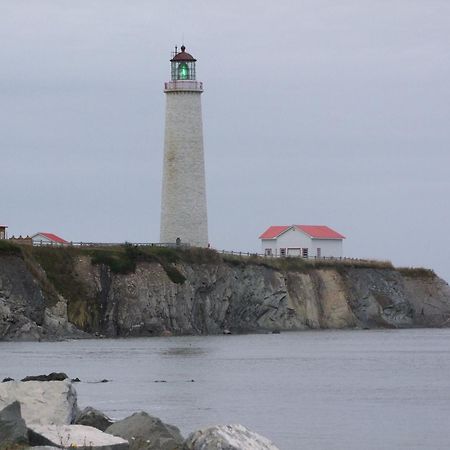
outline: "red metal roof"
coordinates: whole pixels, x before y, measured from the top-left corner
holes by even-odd
[[[42,232],[40,232],[33,236],[33,238],[39,235],[41,235],[45,237],[54,242],[59,243],[66,244],[69,242],[52,233]]]
[[[177,53],[171,60],[172,61],[191,61],[195,62],[196,60],[193,56],[185,51],[185,45],[181,46],[181,52]]]
[[[276,238],[285,231],[292,226],[270,226],[264,233],[259,236],[260,239],[274,239]]]
[[[313,238],[320,239],[345,239],[345,236],[344,236],[328,227],[323,225],[294,225],[308,235]]]
[[[317,239],[345,239],[345,237],[339,233],[333,230],[327,226],[321,225],[292,225],[290,226],[272,226],[267,229],[264,233],[259,236],[260,239],[275,239],[290,228],[295,227],[302,231],[306,234],[312,238]]]

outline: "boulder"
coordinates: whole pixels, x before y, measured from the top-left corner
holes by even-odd
[[[20,403],[15,401],[0,411],[0,447],[7,445],[5,444],[14,445],[28,444],[27,428],[25,422],[22,417]]]
[[[139,412],[113,424],[105,430],[108,433],[127,439],[130,444],[130,450],[181,450],[183,443],[183,439],[178,428],[174,426],[164,423],[158,418],[151,416],[144,412]]]
[[[113,424],[112,420],[102,412],[96,409],[91,407],[87,407],[78,414],[75,419],[74,423],[76,424],[90,426],[98,429],[104,431]]]
[[[53,372],[47,375],[42,375],[28,376],[24,378],[21,380],[22,382],[35,381],[62,381],[68,378],[68,376],[64,373],[59,373]]]
[[[36,450],[60,450],[60,447],[50,446],[34,446],[32,447],[28,447],[27,450],[31,450],[29,449]]]
[[[33,424],[29,429],[29,441],[32,446],[50,446],[66,448],[75,448],[78,450],[128,450],[129,446],[127,440],[107,434],[95,428],[82,425],[43,425]]]
[[[233,425],[221,425],[199,430],[191,434],[187,439],[184,444],[183,450],[208,450],[212,449],[219,450],[279,450],[273,443],[266,438],[254,432],[239,424]]]
[[[60,447],[50,446],[34,446],[32,447],[28,447],[27,450],[31,450],[29,449],[36,450],[60,450]]]
[[[64,381],[50,381],[46,382],[32,381],[25,382],[11,381],[0,384],[0,409],[16,401],[21,402],[21,410],[22,416],[28,426],[31,424],[52,424],[59,425],[72,423],[78,411],[76,392],[69,379]]]

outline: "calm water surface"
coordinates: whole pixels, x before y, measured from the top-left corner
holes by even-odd
[[[390,330],[386,331],[328,331],[236,336],[186,337],[73,341],[57,343],[0,343],[0,377],[20,378],[30,374],[63,371],[82,380],[77,386],[80,407],[92,405],[119,419],[142,409],[179,427],[185,435],[198,428],[217,423],[240,423],[270,438],[283,450],[376,449],[450,449],[450,330]],[[109,379],[111,383],[94,383],[104,378]]]

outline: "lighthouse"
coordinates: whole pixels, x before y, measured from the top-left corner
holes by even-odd
[[[196,59],[181,45],[181,51],[175,50],[170,61],[171,65],[171,80],[165,83],[166,106],[165,123],[163,177],[161,211],[160,242],[165,243],[180,243],[200,247],[208,247],[208,233],[205,177],[201,101],[201,95],[203,91],[203,83],[196,80]]]

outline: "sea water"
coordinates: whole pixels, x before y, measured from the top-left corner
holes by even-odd
[[[184,435],[202,427],[222,423],[240,423],[272,440],[281,449],[287,450],[446,449],[450,449],[450,329],[416,329],[412,330],[349,331],[314,331],[259,335],[179,337],[89,340],[45,343],[0,342],[0,376],[18,379],[28,375],[61,371],[82,381],[76,385],[80,407],[94,406],[117,420],[141,409],[179,427]]]

